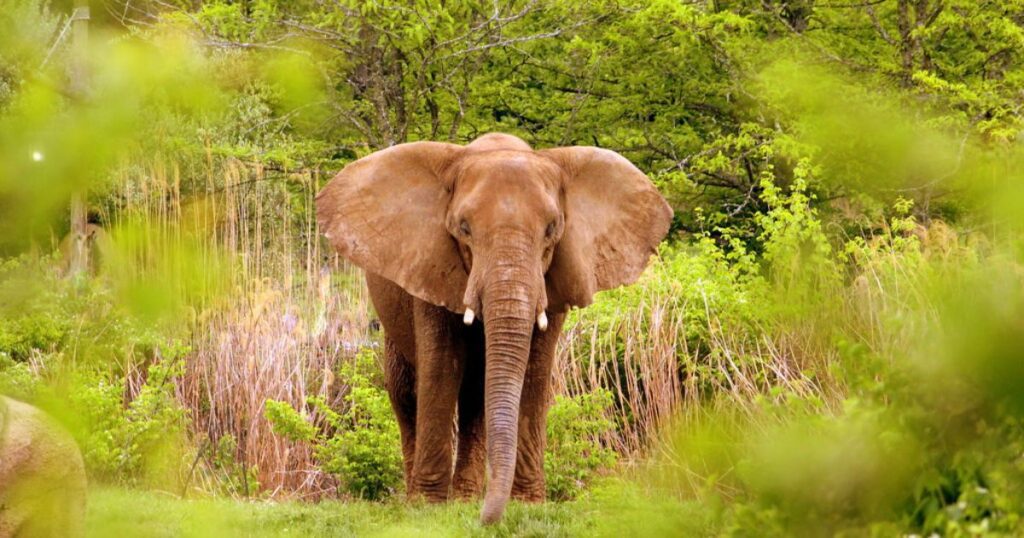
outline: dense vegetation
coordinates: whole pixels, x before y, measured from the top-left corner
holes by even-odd
[[[908,535],[1017,535],[1024,512],[1024,285],[1024,137],[1024,3],[1020,0],[728,0],[338,1],[93,1],[88,51],[75,51],[66,4],[39,0],[0,0],[0,392],[34,402],[57,416],[79,440],[96,493],[89,524],[100,534],[215,535],[219,525],[252,529],[251,534],[406,532],[475,533],[475,506],[404,506],[397,432],[375,365],[380,341],[360,276],[322,245],[312,214],[313,195],[344,163],[397,142],[428,139],[463,143],[492,130],[516,134],[536,147],[583,144],[618,150],[651,176],[676,210],[670,237],[637,285],[603,293],[591,308],[572,313],[560,351],[546,468],[551,505],[515,508],[497,534],[561,534]],[[99,269],[79,273],[68,268],[69,201],[77,194],[100,230],[87,241]],[[281,505],[240,504],[224,498],[286,501]],[[160,490],[187,500],[111,488]]]

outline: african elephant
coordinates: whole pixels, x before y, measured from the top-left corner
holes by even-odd
[[[86,477],[80,453],[72,437],[41,411],[25,403],[0,396],[0,538],[63,537],[81,536],[84,532]]]
[[[510,496],[527,501],[545,500],[543,464],[552,361],[567,309],[589,305],[595,292],[635,281],[667,232],[673,211],[646,176],[626,159],[612,151],[591,147],[567,147],[536,151],[518,137],[490,133],[465,146],[434,142],[405,143],[373,153],[346,166],[317,196],[317,218],[322,231],[340,254],[365,270],[370,296],[385,331],[385,380],[400,427],[408,492],[431,501],[478,496],[484,487],[485,460],[490,470],[481,518],[484,524],[499,520]],[[452,438],[458,438],[453,468]],[[457,434],[453,434],[453,419],[457,411]]]

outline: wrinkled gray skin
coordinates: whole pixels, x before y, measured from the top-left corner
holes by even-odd
[[[71,436],[40,410],[21,402],[0,395],[0,538],[73,537],[84,535],[86,478],[81,454]]]

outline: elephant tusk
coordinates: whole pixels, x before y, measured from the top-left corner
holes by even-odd
[[[541,311],[538,316],[537,321],[538,328],[542,331],[546,331],[548,327],[548,319],[545,311]]]
[[[475,317],[474,311],[470,308],[466,308],[463,320],[464,324],[468,326],[473,324]]]

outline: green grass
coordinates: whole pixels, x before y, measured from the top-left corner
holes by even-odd
[[[439,505],[420,504],[394,500],[385,503],[326,501],[320,503],[247,501],[224,498],[183,499],[161,492],[113,488],[94,488],[90,493],[87,525],[90,537],[143,538],[172,537],[307,537],[390,536],[413,537],[458,536],[537,537],[599,536],[618,538],[625,536],[705,536],[716,534],[720,523],[713,511],[700,503],[646,497],[625,482],[609,481],[593,489],[581,499],[572,502],[535,504],[510,503],[503,520],[495,526],[482,528],[478,522],[479,502],[455,502]]]
[[[587,536],[593,526],[594,510],[583,502],[530,505],[512,503],[500,525],[484,529],[478,523],[479,503],[454,502],[442,505],[417,504],[394,501],[384,503],[327,501],[319,503],[244,501],[223,498],[181,499],[164,493],[138,490],[95,488],[89,498],[88,523],[89,535],[100,537],[214,537],[235,536],[258,537],[300,536]]]

